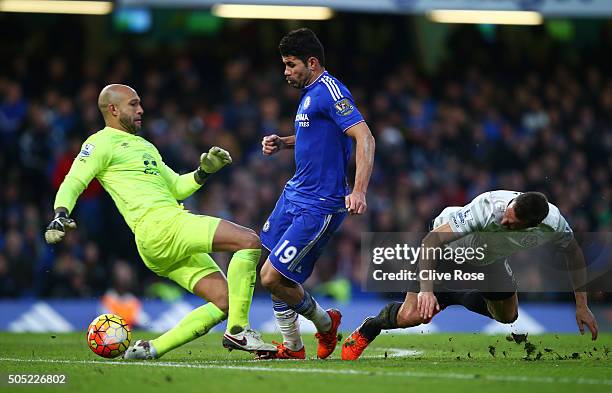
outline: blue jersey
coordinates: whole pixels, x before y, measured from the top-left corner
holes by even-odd
[[[302,95],[295,119],[295,154],[296,172],[286,185],[284,193],[287,199],[292,202],[326,212],[336,212],[345,208],[345,197],[349,192],[346,174],[352,148],[352,140],[344,132],[354,125],[364,121],[354,102],[352,95],[342,83],[326,71],[302,90]]]

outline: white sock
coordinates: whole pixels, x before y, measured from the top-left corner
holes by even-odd
[[[304,347],[301,337],[299,326],[299,316],[295,311],[288,309],[281,311],[274,310],[277,323],[283,337],[283,343],[285,347],[293,351],[298,351]]]

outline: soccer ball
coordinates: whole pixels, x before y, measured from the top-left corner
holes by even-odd
[[[102,314],[94,319],[89,326],[87,333],[87,341],[90,349],[98,355],[107,358],[114,358],[124,353],[127,349],[131,341],[131,329],[125,320],[120,316],[113,314]]]

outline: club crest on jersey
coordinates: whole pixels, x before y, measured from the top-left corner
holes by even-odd
[[[347,98],[343,98],[335,103],[334,106],[336,110],[336,114],[340,116],[346,116],[353,112],[354,111],[354,107]]]
[[[153,156],[147,153],[146,152],[143,156],[143,163],[145,167],[144,172],[144,173],[148,174],[159,175],[160,173],[157,162]]]
[[[93,151],[95,147],[93,144],[88,143],[86,144],[85,144],[79,154],[79,156],[84,157],[89,157]]]
[[[303,108],[304,110],[308,109],[311,103],[311,98],[312,97],[308,96],[304,99]]]

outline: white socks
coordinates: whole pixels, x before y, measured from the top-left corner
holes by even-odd
[[[280,311],[274,310],[277,323],[283,337],[283,343],[286,348],[293,351],[298,351],[304,347],[301,337],[299,326],[299,315],[294,311],[288,308],[286,310]]]

